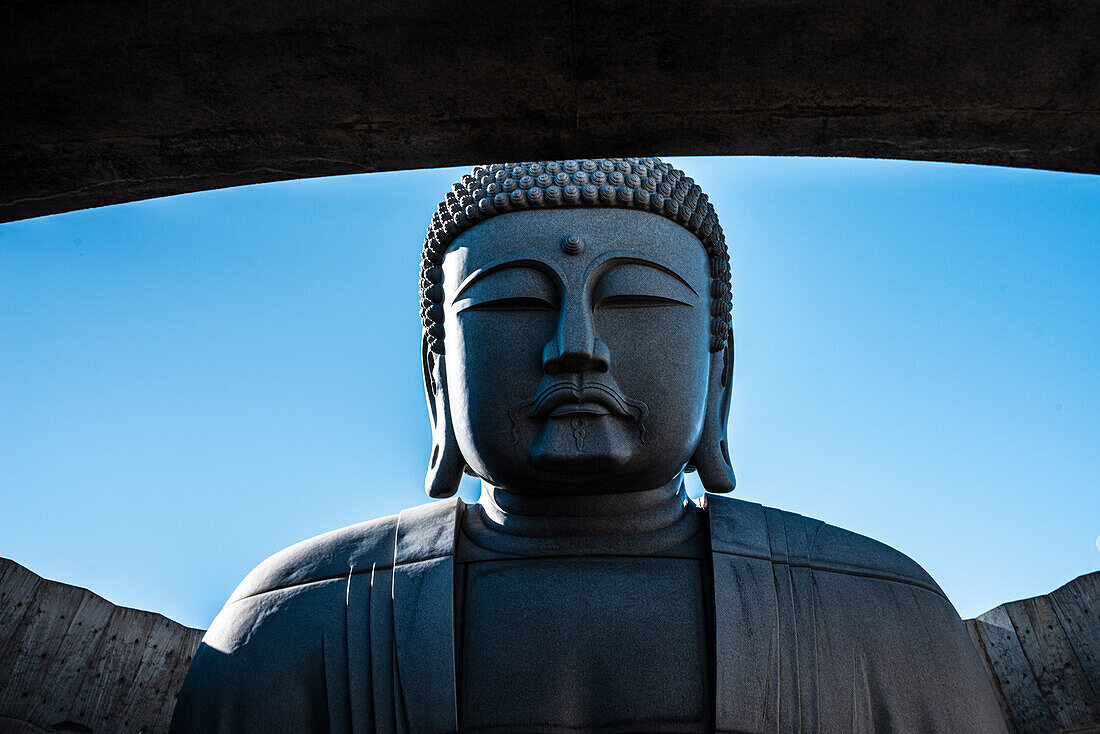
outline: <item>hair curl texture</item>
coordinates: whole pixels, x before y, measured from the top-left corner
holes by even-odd
[[[719,352],[726,346],[731,332],[732,301],[729,258],[724,234],[708,197],[684,172],[656,158],[595,159],[509,163],[478,166],[454,185],[432,218],[423,246],[420,284],[422,324],[430,351],[444,354],[444,298],[442,261],[448,247],[463,232],[493,216],[519,210],[591,206],[638,209],[666,217],[687,229],[699,239],[709,256],[711,281],[710,293],[711,329],[710,351]]]

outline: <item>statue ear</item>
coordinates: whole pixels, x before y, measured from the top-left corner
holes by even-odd
[[[712,493],[727,493],[734,490],[736,482],[729,456],[726,428],[732,395],[733,349],[733,337],[731,331],[724,349],[711,355],[712,360],[703,430],[690,464],[696,468],[705,490]]]
[[[465,462],[456,439],[451,418],[447,391],[446,370],[444,357],[431,351],[425,337],[422,343],[422,358],[426,395],[432,428],[432,449],[424,487],[431,498],[447,498],[457,494],[465,466]]]

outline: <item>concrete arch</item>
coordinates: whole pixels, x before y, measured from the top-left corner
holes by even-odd
[[[1100,172],[1100,1],[1020,0],[992,4],[949,0],[908,3],[875,0],[699,0],[693,3],[554,0],[532,3],[497,0],[457,4],[379,0],[260,1],[170,0],[129,3],[16,0],[0,8],[0,221],[198,190],[291,178],[502,160],[603,155],[752,154],[887,157]]]

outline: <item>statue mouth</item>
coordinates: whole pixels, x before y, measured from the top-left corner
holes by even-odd
[[[532,402],[527,417],[532,418],[554,417],[572,412],[582,412],[601,415],[612,414],[621,417],[633,417],[626,401],[614,388],[602,383],[581,381],[577,383],[571,382],[559,382],[550,384],[537,395]]]
[[[609,415],[612,412],[599,403],[591,402],[581,402],[577,403],[565,403],[551,410],[547,414],[548,417],[560,417],[580,415],[595,416]]]
[[[577,381],[555,382],[545,387],[532,399],[515,404],[510,411],[513,444],[518,443],[520,425],[523,419],[540,419],[585,416],[613,416],[634,421],[637,425],[641,442],[645,443],[645,425],[649,411],[645,403],[625,397],[614,387],[603,382],[585,381],[581,379]]]

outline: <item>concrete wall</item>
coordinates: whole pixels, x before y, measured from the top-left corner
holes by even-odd
[[[15,562],[0,558],[0,734],[29,734],[33,732],[124,733],[159,734],[166,731],[174,704],[190,661],[198,647],[203,631],[185,627],[159,614],[119,607],[80,587],[45,580]]]
[[[1078,578],[1047,595],[1003,604],[966,624],[1001,695],[1002,706],[1011,730],[1023,734],[1054,732],[1100,732],[1100,571]]]
[[[150,0],[120,3],[103,0],[8,0],[0,12],[0,221],[189,191],[297,177],[493,161],[610,155],[735,154],[834,155],[923,159],[1100,173],[1100,1],[1010,0],[994,3],[936,0],[908,3],[879,0],[698,0],[692,3],[549,0],[533,4],[501,0],[449,3],[402,0]]]

